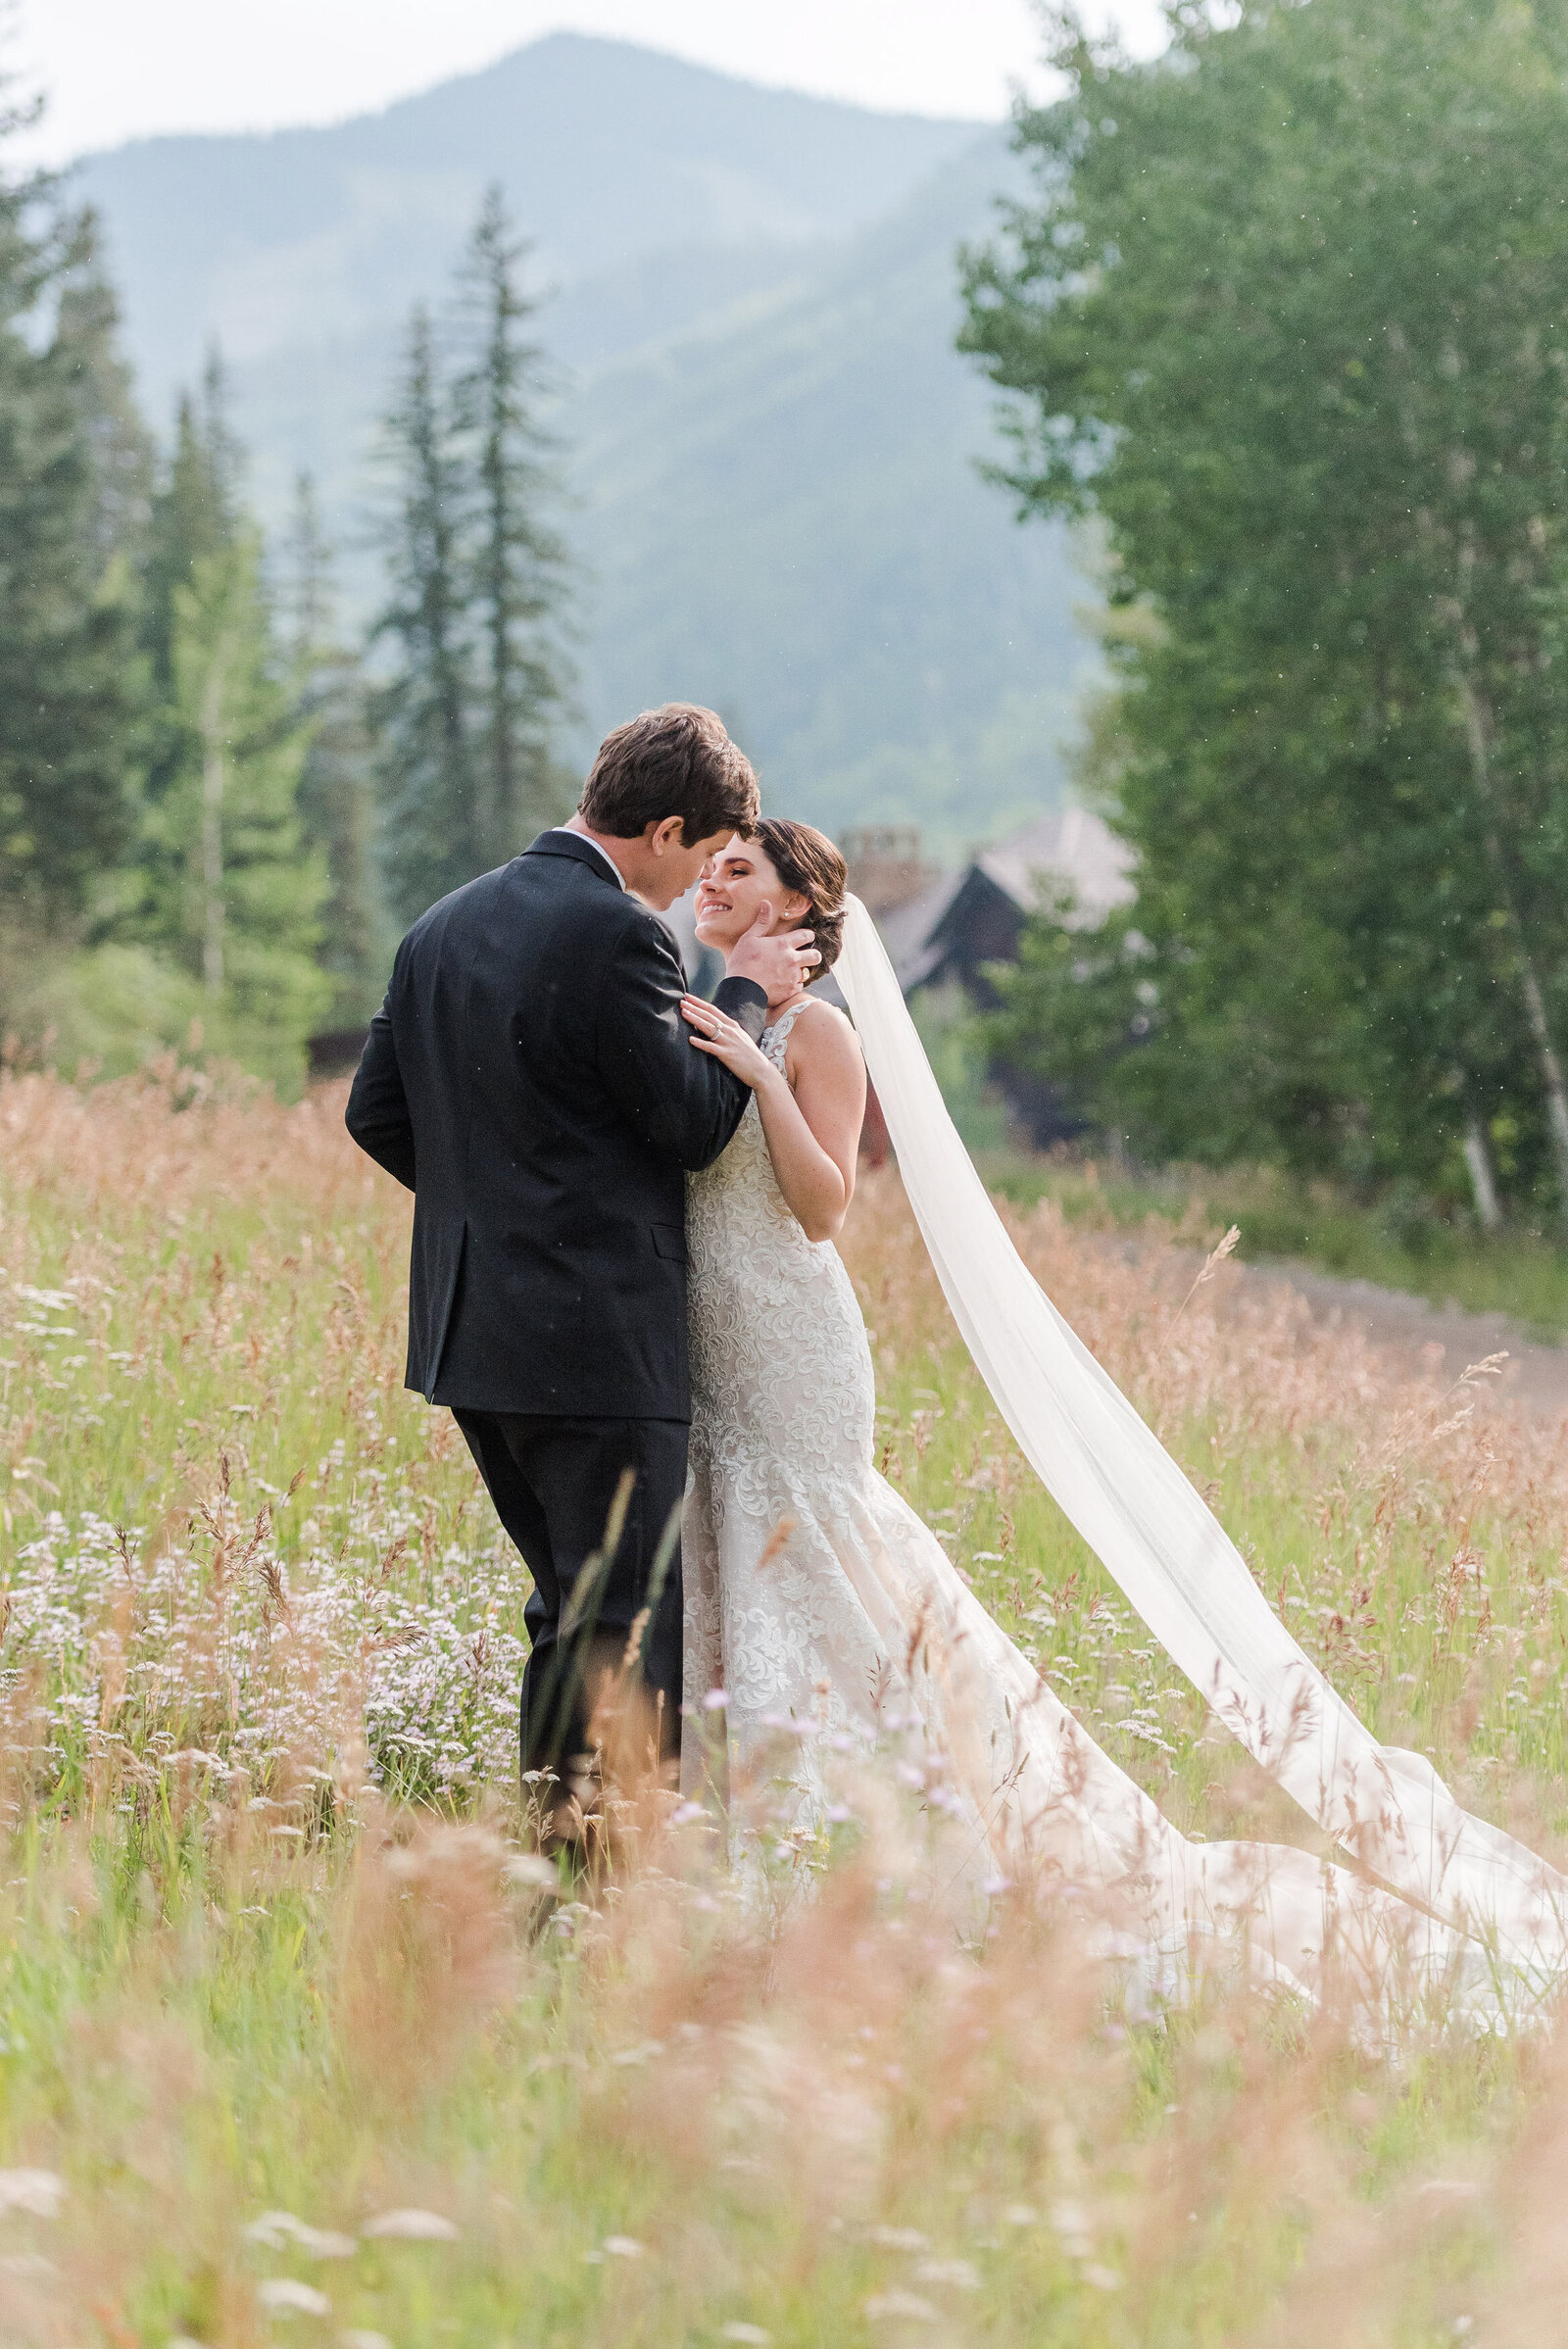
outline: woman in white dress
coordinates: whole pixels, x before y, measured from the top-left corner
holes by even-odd
[[[686,1700],[691,1707],[718,1688],[726,1693],[730,1752],[746,1766],[791,1723],[872,1738],[901,1627],[889,1614],[872,1570],[893,1494],[870,1471],[875,1396],[867,1338],[852,1285],[833,1244],[852,1199],[867,1084],[859,1045],[844,1013],[802,989],[774,1004],[759,1046],[700,998],[685,1006],[701,1049],[714,1053],[754,1088],[735,1141],[708,1172],[688,1179],[687,1209],[692,1392],[691,1484],[683,1533]],[[806,827],[767,821],[753,841],[734,840],[703,876],[696,905],[698,937],[725,954],[768,901],[776,917],[812,930],[825,971],[835,958],[844,913],[845,864],[832,845]],[[802,1779],[815,1780],[810,1753],[802,1748]]]
[[[1316,1993],[1329,1956],[1370,1999],[1445,1982],[1510,1974],[1535,1990],[1561,1975],[1568,1886],[1524,1847],[1461,1811],[1423,1759],[1375,1745],[1284,1632],[1198,1495],[1040,1294],[1010,1249],[953,1133],[863,908],[847,896],[843,856],[811,827],[770,819],[713,859],[698,889],[697,935],[724,954],[769,904],[777,927],[812,929],[827,971],[852,922],[846,983],[859,1028],[803,988],[775,1003],[760,1044],[698,997],[683,1003],[695,1037],[754,1089],[735,1140],[710,1169],[689,1178],[687,1200],[693,1423],[683,1542],[687,1725],[695,1733],[718,1691],[728,1734],[682,1740],[688,1791],[711,1774],[715,1752],[748,1771],[794,1738],[795,1824],[808,1829],[828,1807],[819,1755],[877,1743],[912,1725],[937,1764],[932,1787],[985,1866],[1107,1898],[1168,1981],[1181,1978],[1201,1945],[1268,1981]],[[833,1244],[851,1203],[872,1037],[872,1066],[923,1233],[978,1363],[1033,1461],[1166,1644],[1244,1742],[1361,1864],[1361,1874],[1292,1847],[1190,1841],[1096,1744],[973,1595],[933,1534],[874,1469],[874,1374],[858,1300]]]

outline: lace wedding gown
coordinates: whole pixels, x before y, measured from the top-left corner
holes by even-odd
[[[754,1095],[730,1145],[711,1167],[687,1179],[687,1234],[692,1392],[691,1479],[683,1531],[686,1701],[699,1709],[710,1689],[726,1691],[730,1753],[743,1766],[791,1724],[872,1741],[905,1628],[877,1570],[892,1542],[931,1538],[871,1468],[875,1395],[869,1346],[852,1284],[834,1246],[809,1242],[777,1185]],[[760,1050],[782,1071],[789,1036],[806,1003],[763,1031]],[[819,1776],[803,1750],[802,1777],[820,1792]]]
[[[799,1739],[790,1770],[798,1825],[822,1817],[829,1796],[822,1762],[916,1728],[936,1765],[935,1789],[973,1860],[1105,1899],[1168,1986],[1215,1953],[1260,1978],[1315,1994],[1329,1957],[1359,1992],[1385,2002],[1395,1976],[1414,1991],[1466,1972],[1458,1934],[1376,1884],[1293,1847],[1190,1841],[1099,1747],[974,1596],[934,1535],[874,1468],[874,1379],[867,1335],[851,1281],[833,1246],[808,1240],[779,1190],[754,1097],[729,1147],[711,1168],[688,1178],[687,1226],[693,1409],[690,1481],[684,1521],[686,1791],[698,1792],[716,1747],[742,1772]],[[761,1050],[782,1070],[790,1032],[808,1002],[763,1032]],[[701,1735],[706,1698],[722,1690],[727,1728]]]

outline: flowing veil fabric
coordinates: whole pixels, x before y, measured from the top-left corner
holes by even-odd
[[[1368,1872],[1434,1918],[1483,1943],[1495,1963],[1543,1993],[1568,1972],[1568,1882],[1514,1837],[1466,1812],[1422,1755],[1379,1744],[1318,1671],[1269,1606],[1237,1549],[1175,1461],[1041,1291],[1014,1248],[950,1118],[889,959],[867,910],[852,896],[836,976],[849,1003],[915,1218],[953,1313],[983,1379],[1029,1463],[1157,1639],[1240,1742],[1315,1823]]]

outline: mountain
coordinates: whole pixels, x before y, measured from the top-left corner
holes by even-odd
[[[541,280],[565,286],[654,253],[699,246],[788,245],[843,235],[878,217],[974,135],[971,124],[892,116],[751,85],[628,44],[558,33],[419,96],[340,125],[256,135],[159,137],[90,158],[78,167],[81,191],[105,220],[110,261],[126,305],[128,350],[154,415],[199,370],[211,336],[240,365],[302,346],[341,343],[404,318],[415,300],[436,291],[490,181],[500,180],[535,241]]]
[[[1076,587],[1059,534],[1013,524],[1005,497],[980,482],[974,461],[994,448],[987,388],[956,355],[956,246],[984,232],[1014,168],[1000,134],[766,91],[623,44],[557,34],[489,69],[357,122],[261,137],[155,139],[82,166],[126,307],[126,344],[155,416],[220,338],[229,363],[236,426],[253,453],[251,495],[270,526],[283,521],[295,469],[309,466],[344,548],[344,585],[353,609],[370,610],[377,589],[366,523],[375,494],[374,432],[413,301],[439,302],[485,185],[498,178],[535,247],[533,282],[554,288],[538,326],[564,377],[558,421],[569,458],[583,637],[577,756],[626,710],[673,694],[714,702],[760,759],[770,803],[829,823],[918,818],[948,851],[1040,811],[1059,791],[1056,755],[1090,653],[1071,616]]]
[[[828,825],[919,818],[945,851],[1038,812],[1060,789],[1056,753],[1092,657],[1072,613],[1083,593],[1058,531],[1016,526],[1008,500],[979,478],[975,459],[994,445],[989,390],[953,347],[958,319],[955,247],[984,232],[1010,164],[999,134],[987,134],[876,228],[700,326],[624,356],[587,381],[571,414],[583,498],[577,540],[593,572],[583,695],[595,718],[680,692],[724,710],[759,760],[771,803]]]

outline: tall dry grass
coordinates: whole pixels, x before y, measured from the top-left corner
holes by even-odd
[[[1212,1992],[1199,2012],[1130,2021],[1088,1957],[1077,1919],[1007,1895],[960,1920],[943,1898],[942,1820],[889,1774],[858,1784],[808,1897],[763,1904],[730,1884],[701,1819],[642,1836],[612,1878],[567,1899],[528,1853],[511,1775],[523,1576],[493,1528],[449,1424],[400,1388],[406,1203],[346,1143],[335,1094],[286,1109],[243,1088],[192,1096],[174,1070],[85,1094],[39,1077],[0,1078],[1,1597],[0,2337],[32,2343],[452,2342],[1422,2342],[1550,2338],[1564,2263],[1552,2188],[1566,2111],[1555,2045],[1430,2038],[1374,2061],[1340,2021]],[[1551,1842],[1562,1830],[1564,1431],[1332,1334],[1222,1274],[1196,1292],[1180,1246],[1071,1232],[1047,1205],[1015,1224],[1020,1247],[1055,1299],[1207,1492],[1291,1625],[1380,1731],[1426,1746],[1477,1806]],[[866,1186],[846,1248],[875,1336],[884,1463],[1096,1734],[1192,1830],[1300,1835],[1271,1789],[1229,1749],[1021,1465],[956,1339],[893,1179]]]

